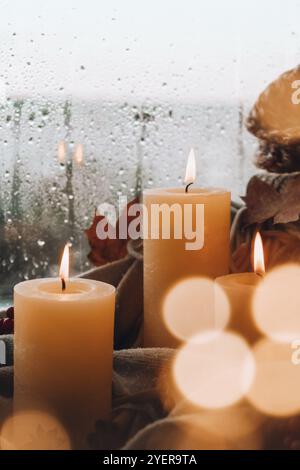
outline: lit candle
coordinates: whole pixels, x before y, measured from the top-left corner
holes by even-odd
[[[146,213],[144,217],[144,346],[171,347],[178,347],[178,341],[170,332],[166,326],[164,319],[164,300],[168,291],[180,281],[192,276],[213,278],[228,273],[229,269],[230,194],[230,192],[216,188],[201,188],[193,187],[196,175],[195,155],[192,149],[188,159],[185,180],[185,188],[153,189],[144,191],[143,200]],[[188,233],[183,232],[189,213],[192,217],[193,225],[197,232],[198,242],[191,246]],[[163,222],[170,222],[170,237],[163,227]],[[159,214],[155,208],[165,209]],[[173,216],[168,218],[169,212],[173,212]],[[202,308],[199,304],[199,316]]]
[[[97,420],[109,418],[111,406],[112,364],[115,296],[115,287],[105,283],[81,278],[68,279],[69,250],[67,246],[63,254],[60,272],[60,279],[40,279],[21,282],[14,287],[15,325],[14,382],[15,387],[14,406],[16,411],[25,409],[45,411],[59,419],[61,423],[71,434],[75,447],[86,447],[84,440],[93,429]]]
[[[237,331],[243,335],[251,343],[256,341],[260,335],[253,319],[252,299],[256,288],[263,278],[265,271],[265,266],[262,240],[259,232],[257,232],[254,242],[254,263],[253,261],[254,272],[250,273],[238,273],[220,277],[215,280],[215,304],[216,314],[223,314],[229,307],[230,315],[230,320],[229,327],[233,330]]]

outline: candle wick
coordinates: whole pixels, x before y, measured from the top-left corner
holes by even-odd
[[[257,270],[256,275],[262,278],[264,278],[265,275],[266,274],[260,271],[258,271]]]
[[[66,283],[64,278],[61,278],[62,287],[62,291],[64,291],[66,288]]]
[[[185,193],[188,193],[189,187],[194,183],[192,182],[188,184],[185,189]]]

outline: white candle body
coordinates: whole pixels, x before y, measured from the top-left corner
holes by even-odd
[[[86,446],[81,442],[93,429],[97,419],[107,419],[111,412],[112,363],[114,322],[115,290],[113,286],[97,281],[82,279],[76,279],[68,281],[66,290],[62,294],[60,281],[51,279],[39,279],[20,283],[14,287],[15,321],[14,384],[14,410],[33,409],[44,410],[58,418],[61,422],[73,435],[76,447]]]
[[[144,346],[175,347],[180,343],[170,332],[165,324],[163,306],[167,292],[180,281],[192,277],[199,277],[214,278],[229,272],[229,243],[230,221],[230,192],[220,189],[203,189],[191,187],[186,194],[183,188],[159,189],[148,190],[144,192],[144,204],[147,208],[148,218],[148,236],[150,232],[151,218],[151,204],[166,204],[170,207],[174,204],[178,204],[183,208],[185,204],[192,205],[193,221],[196,220],[195,212],[196,205],[204,205],[204,246],[199,250],[186,250],[187,239],[153,239],[149,237],[144,240]],[[171,230],[174,234],[176,224],[175,219],[171,219]],[[199,305],[199,315],[201,315],[201,305]]]

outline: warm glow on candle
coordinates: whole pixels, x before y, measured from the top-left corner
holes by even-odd
[[[62,280],[63,288],[64,290],[65,282],[68,280],[69,276],[69,246],[70,245],[66,244],[64,250],[61,262],[59,273],[60,279]]]
[[[254,244],[254,270],[256,274],[260,274],[261,275],[265,273],[265,265],[263,248],[263,244],[261,236],[259,232],[256,233]]]
[[[188,158],[186,169],[186,175],[185,173],[184,183],[187,185],[193,184],[196,178],[196,163],[194,150],[195,149],[191,148]]]

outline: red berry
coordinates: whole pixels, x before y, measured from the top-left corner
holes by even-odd
[[[2,331],[3,333],[1,334],[12,334],[14,330],[14,320],[10,318],[4,318],[3,320]]]
[[[10,319],[14,319],[14,307],[10,306],[12,307],[9,307],[6,311],[6,317]]]

